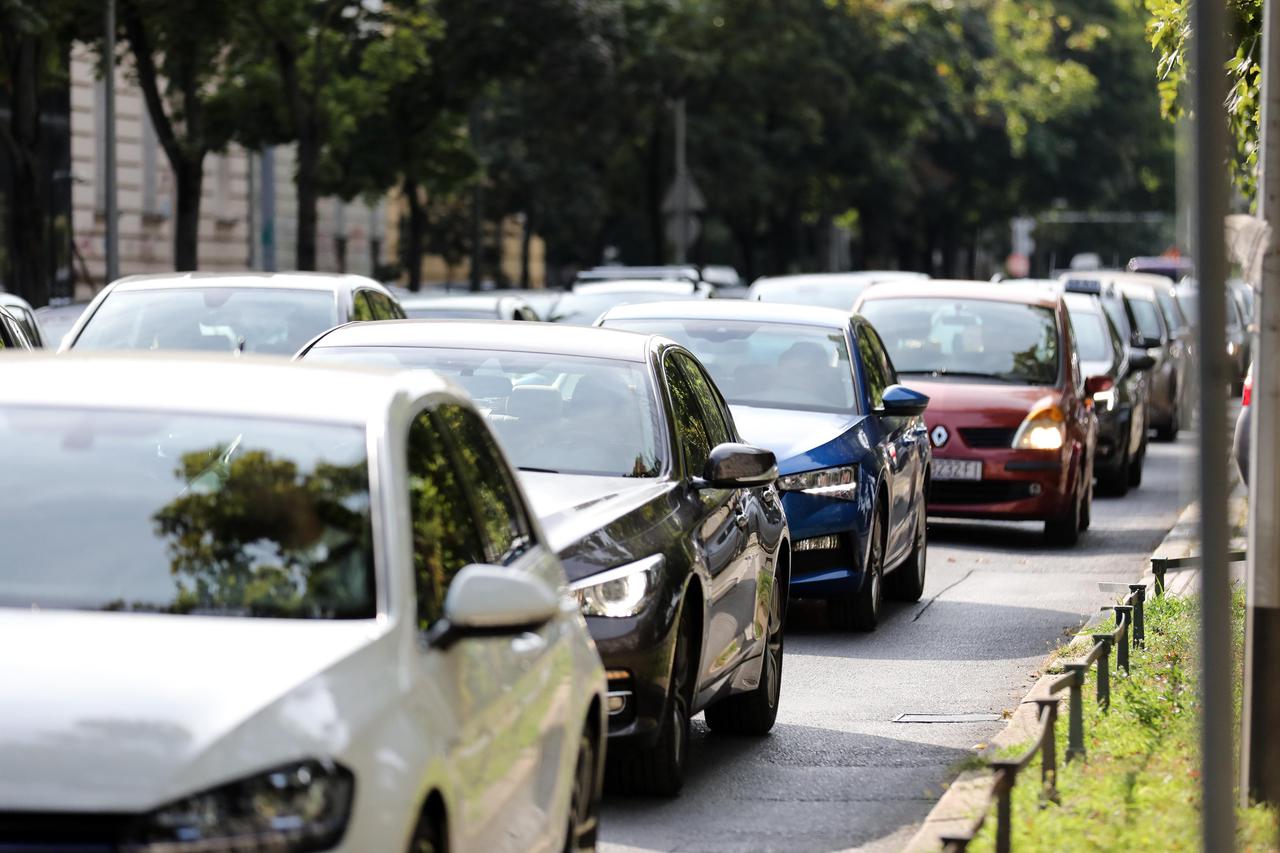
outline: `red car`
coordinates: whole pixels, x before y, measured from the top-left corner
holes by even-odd
[[[1046,287],[935,281],[878,283],[864,291],[855,310],[868,319],[879,333],[901,378],[931,399],[925,418],[934,450],[928,508],[930,515],[985,519],[1044,520],[1047,539],[1058,544],[1073,545],[1090,523],[1097,421],[1092,409],[1092,395],[1112,386],[1110,377],[1083,377],[1062,295]]]

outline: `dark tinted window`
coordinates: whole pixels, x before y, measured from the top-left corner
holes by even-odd
[[[443,603],[452,579],[465,565],[487,562],[478,528],[461,478],[439,429],[425,412],[415,420],[408,434],[407,467],[418,619],[419,627],[426,630],[443,614]]]
[[[353,312],[351,320],[361,322],[371,321],[377,319],[373,306],[369,291],[365,290],[359,290],[354,294],[353,301]]]
[[[704,471],[712,445],[708,430],[701,413],[696,390],[680,368],[674,353],[665,358],[667,382],[671,396],[676,434],[686,466],[686,471],[689,475],[698,476]]]
[[[373,315],[376,320],[384,320],[399,319],[403,317],[403,313],[399,310],[393,300],[384,294],[376,291],[368,291],[368,297],[370,301]]]
[[[1160,340],[1163,336],[1163,329],[1160,316],[1153,300],[1149,300],[1143,297],[1126,297],[1125,302],[1128,307],[1132,326],[1136,328],[1143,337]]]
[[[892,367],[877,335],[869,327],[859,326],[857,332],[857,342],[866,375],[868,396],[873,407],[880,407],[883,402],[883,391],[897,380]]]
[[[506,564],[525,552],[530,544],[529,527],[506,466],[488,429],[477,415],[459,406],[443,405],[438,412],[445,431],[452,439],[456,455],[463,470],[469,473],[471,489],[487,546],[487,561],[498,564]]]
[[[375,612],[369,489],[364,430],[358,426],[314,424],[220,415],[14,407],[0,410],[0,468],[4,473],[0,512],[7,530],[22,532],[6,538],[0,569],[0,606],[323,619],[372,617]]]
[[[678,363],[688,379],[703,415],[703,421],[706,427],[709,445],[713,448],[720,444],[733,441],[733,432],[729,424],[717,393],[714,389],[710,380],[695,361],[681,353],[672,353],[672,359]]]

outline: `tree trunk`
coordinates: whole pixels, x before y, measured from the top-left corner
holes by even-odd
[[[521,242],[521,254],[520,263],[521,267],[520,278],[520,288],[525,289],[531,288],[531,271],[530,266],[531,244],[534,231],[533,214],[526,213],[523,223]]]
[[[36,37],[19,38],[16,45],[5,45],[12,50],[9,68],[11,87],[10,119],[3,136],[10,153],[12,185],[9,224],[10,288],[37,307],[47,304],[50,292],[51,264],[48,189],[41,160],[42,133],[39,97],[39,77],[44,59]]]
[[[664,184],[662,166],[663,123],[660,118],[654,122],[648,145],[646,203],[650,242],[648,263],[661,265],[667,262],[665,241],[664,214],[662,209]],[[664,113],[661,108],[655,111],[659,117]]]
[[[173,261],[175,271],[193,271],[198,269],[200,210],[203,176],[203,152],[173,164],[176,188],[176,194]]]
[[[417,292],[421,289],[422,275],[423,244],[425,228],[425,214],[417,183],[406,177],[402,184],[402,191],[408,202],[409,210],[409,223],[404,258],[408,273],[408,286],[411,292]]]
[[[298,138],[298,156],[296,178],[297,204],[297,224],[295,269],[302,271],[314,271],[317,267],[318,187],[319,148],[319,133],[313,122],[309,120],[300,123]]]

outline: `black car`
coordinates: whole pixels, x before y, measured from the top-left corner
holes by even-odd
[[[457,321],[403,321],[342,326],[321,336],[299,354],[299,358],[433,370],[465,388],[477,402],[515,464],[552,545],[561,556],[607,670],[609,685],[610,780],[617,790],[672,796],[682,785],[691,717],[701,710],[713,731],[763,735],[775,721],[780,688],[785,612],[790,574],[790,538],[775,482],[777,471],[774,453],[743,444],[727,404],[701,364],[688,350],[661,336],[552,325]]]
[[[1154,364],[1154,358],[1143,350],[1128,347],[1124,336],[1103,307],[1100,298],[1101,289],[1097,282],[1069,281],[1066,286],[1065,300],[1077,344],[1082,373],[1089,376],[1100,375],[1112,379],[1112,387],[1093,394],[1093,408],[1098,420],[1098,434],[1094,460],[1095,473],[1100,490],[1111,495],[1123,495],[1129,488],[1140,485],[1147,446],[1147,432],[1149,421],[1147,372]]]

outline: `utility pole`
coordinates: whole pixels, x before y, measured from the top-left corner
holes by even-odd
[[[1250,442],[1248,578],[1241,750],[1241,799],[1280,805],[1280,738],[1275,736],[1274,723],[1280,716],[1280,680],[1275,677],[1280,662],[1280,454],[1272,438],[1280,428],[1280,375],[1268,366],[1280,364],[1280,255],[1278,249],[1280,222],[1280,61],[1275,60],[1280,44],[1280,0],[1265,0],[1263,14],[1262,105],[1258,216],[1271,228],[1261,267],[1260,291],[1256,313],[1258,334],[1252,350],[1255,363],[1264,367],[1255,373],[1251,403]]]
[[[1234,850],[1234,714],[1230,618],[1231,595],[1227,567],[1227,483],[1223,450],[1227,445],[1225,414],[1226,392],[1225,347],[1225,221],[1227,206],[1226,78],[1223,68],[1228,55],[1225,34],[1225,4],[1217,0],[1197,0],[1191,4],[1192,26],[1195,192],[1193,201],[1196,266],[1199,284],[1199,438],[1198,481],[1201,506],[1201,614],[1200,647],[1202,850],[1211,851]]]
[[[105,270],[105,284],[120,277],[117,192],[115,90],[116,19],[115,10],[115,0],[105,0],[103,66],[104,92],[104,115],[98,118],[105,123],[103,154],[104,158]]]
[[[679,238],[676,242],[675,263],[682,264],[687,261],[687,253],[690,242],[690,213],[689,180],[687,167],[686,101],[681,97],[675,104],[674,116],[676,184],[677,192],[677,217]]]

